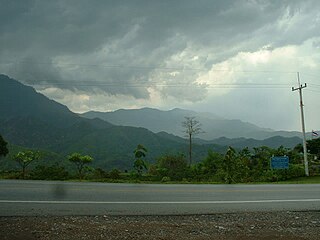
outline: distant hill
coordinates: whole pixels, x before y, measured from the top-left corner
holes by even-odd
[[[62,124],[71,125],[76,119],[80,119],[75,114],[69,111],[67,107],[61,104],[55,102],[49,99],[43,95],[38,93],[31,87],[26,86],[4,75],[0,75],[0,108],[1,118],[8,119],[19,117],[33,117],[51,124],[58,126]]]
[[[0,133],[6,140],[12,144],[30,148],[41,149],[55,152],[62,156],[65,156],[73,152],[79,152],[85,154],[89,154],[95,158],[94,165],[100,167],[109,169],[116,167],[123,169],[131,169],[133,161],[133,151],[138,144],[144,144],[148,150],[148,159],[154,162],[156,157],[168,153],[187,152],[187,144],[183,139],[175,140],[154,133],[144,128],[140,128],[120,126],[115,126],[107,122],[100,119],[89,119],[83,118],[72,112],[65,106],[54,101],[35,91],[32,87],[26,86],[4,75],[0,75]],[[194,146],[194,159],[198,161],[205,157],[209,147],[213,150],[223,152],[226,147],[216,146],[211,144],[210,146],[198,145]]]
[[[188,145],[187,140],[173,134],[162,131],[155,133],[143,127],[117,126],[113,125],[115,119],[122,120],[124,125],[131,119],[137,122],[145,122],[159,130],[167,126],[169,122],[173,123],[170,129],[180,131],[176,129],[186,115],[195,115],[195,112],[178,109],[166,112],[148,108],[137,111],[119,110],[110,123],[104,120],[97,118],[90,119],[84,118],[72,112],[65,106],[56,102],[37,92],[34,89],[4,75],[0,75],[0,134],[12,145],[29,148],[39,149],[50,152],[50,156],[55,156],[59,159],[65,159],[65,156],[74,152],[79,152],[83,154],[88,154],[94,157],[93,166],[108,169],[116,167],[123,170],[132,168],[133,162],[133,151],[138,144],[144,144],[148,150],[147,160],[153,163],[161,155],[172,153],[187,153]],[[193,161],[200,161],[206,156],[209,149],[217,152],[224,153],[229,145],[238,148],[266,145],[271,147],[286,146],[294,146],[297,138],[287,139],[280,136],[262,141],[251,139],[236,139],[222,138],[209,141],[195,138]],[[210,114],[197,115],[204,125],[203,128],[213,121],[217,122],[221,121],[221,127],[224,120]],[[232,123],[245,129],[262,130],[256,126],[236,120],[223,123],[228,125]]]
[[[234,138],[232,139],[223,137],[209,141],[205,141],[200,139],[196,139],[197,144],[213,144],[225,146],[231,146],[238,149],[242,149],[246,147],[250,149],[260,146],[266,146],[272,148],[277,148],[282,145],[283,146],[287,148],[292,148],[296,146],[297,144],[302,143],[302,139],[298,137],[290,137],[290,138],[278,136],[274,136],[263,140],[258,140],[250,138],[251,139],[243,138]]]
[[[233,138],[237,138],[241,137],[246,138],[252,138],[260,140],[276,136],[289,137],[300,137],[301,133],[297,132],[275,131],[271,129],[262,128],[250,123],[239,120],[231,120],[222,118],[210,113],[203,113],[181,109],[174,109],[167,111],[163,111],[150,108],[143,108],[141,109],[134,109],[126,110],[122,109],[111,112],[98,112],[92,111],[81,114],[81,116],[91,119],[98,118],[105,120],[115,125],[139,127],[144,127],[155,133],[161,132],[165,132],[173,134],[177,136],[183,137],[184,133],[181,124],[185,116],[194,116],[202,125],[204,133],[198,136],[200,138],[206,140],[210,140],[222,137]]]

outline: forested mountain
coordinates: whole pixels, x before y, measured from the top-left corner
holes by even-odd
[[[186,139],[164,132],[155,133],[142,127],[114,126],[115,117],[108,122],[97,118],[91,119],[84,118],[72,112],[65,106],[56,102],[37,92],[31,87],[22,84],[4,75],[0,75],[0,133],[10,144],[29,148],[40,149],[54,153],[62,159],[67,155],[76,152],[91,155],[94,159],[94,166],[109,169],[116,167],[123,170],[132,168],[133,158],[133,151],[138,144],[142,144],[148,149],[147,160],[153,163],[159,156],[170,153],[187,153],[188,144]],[[159,130],[172,123],[172,129],[179,125],[186,115],[194,115],[195,112],[178,109],[166,112],[153,109],[142,109],[138,111],[119,110],[116,116],[123,126],[130,121],[149,123],[148,127],[157,126]],[[292,144],[298,139],[288,139],[282,138],[259,141],[252,139],[230,139],[225,138],[212,141],[207,141],[195,138],[195,144],[193,148],[193,161],[200,161],[206,156],[209,149],[223,153],[228,145],[240,148],[247,146],[251,147],[265,145],[275,147],[282,145],[287,146],[286,142]],[[222,124],[223,119],[207,114],[202,114],[199,120],[203,122],[203,129],[213,119]],[[261,129],[253,125],[236,121],[234,126],[240,126],[244,129]],[[228,125],[233,121],[227,121]]]
[[[132,167],[133,155],[133,151],[138,144],[144,144],[148,150],[148,160],[153,161],[160,155],[168,153],[186,152],[187,148],[187,144],[185,140],[180,138],[178,141],[159,135],[155,134],[144,128],[140,128],[119,126],[115,126],[105,121],[98,119],[89,119],[83,118],[72,112],[65,106],[54,101],[37,92],[32,88],[24,85],[4,75],[0,75],[0,133],[6,140],[12,144],[30,148],[42,149],[58,153],[63,156],[67,155],[73,152],[79,152],[84,154],[88,154],[94,157],[94,165],[110,169],[117,166],[121,169],[127,169]],[[206,155],[209,148],[220,152],[224,151],[225,147],[211,145],[210,146],[200,145],[196,145],[194,149],[194,159],[199,161]]]
[[[185,117],[194,116],[201,123],[204,133],[198,136],[200,138],[206,140],[210,140],[222,137],[233,138],[252,138],[260,140],[276,136],[291,137],[301,136],[300,132],[273,131],[272,129],[261,128],[253,124],[239,120],[231,120],[222,118],[210,113],[204,113],[175,108],[168,111],[162,111],[157,109],[147,108],[140,109],[127,109],[129,110],[122,109],[111,112],[99,112],[91,111],[80,115],[90,119],[99,118],[116,125],[139,127],[144,127],[155,133],[162,132],[167,132],[182,137],[184,136],[182,124],[181,124]]]

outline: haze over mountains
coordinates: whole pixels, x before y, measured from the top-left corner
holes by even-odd
[[[155,133],[162,132],[162,131],[173,134],[177,136],[184,137],[184,134],[182,125],[182,121],[184,121],[184,117],[195,117],[201,124],[204,132],[196,137],[206,140],[211,140],[223,137],[230,138],[252,138],[260,140],[276,136],[289,137],[300,137],[301,133],[297,132],[277,131],[270,129],[262,128],[250,123],[235,119],[235,120],[224,119],[211,113],[204,113],[175,108],[168,111],[162,111],[157,109],[147,108],[140,109],[127,110],[122,109],[111,112],[100,112],[92,111],[81,114],[81,116],[91,119],[98,118],[109,122],[116,125],[139,127],[144,127]]]
[[[144,144],[148,150],[148,160],[155,161],[156,157],[169,153],[187,153],[187,140],[175,135],[183,136],[181,123],[186,115],[196,116],[203,125],[203,129],[208,135],[199,135],[201,139],[197,139],[194,148],[194,161],[200,161],[206,156],[208,149],[223,153],[228,145],[241,148],[246,146],[251,147],[266,145],[272,147],[277,147],[281,145],[288,147],[294,146],[301,141],[298,137],[286,138],[280,136],[262,141],[244,138],[230,139],[225,137],[256,136],[262,137],[264,133],[271,137],[280,133],[267,129],[260,128],[252,124],[242,122],[238,120],[227,120],[208,114],[199,114],[195,112],[179,109],[174,109],[170,111],[162,111],[148,108],[137,110],[121,110],[111,113],[88,113],[83,115],[89,118],[84,118],[72,112],[65,106],[50,99],[34,90],[34,89],[4,75],[0,75],[0,134],[11,144],[25,147],[50,151],[64,157],[70,153],[77,152],[94,156],[94,165],[100,167],[108,169],[115,167],[122,169],[131,169],[133,160],[133,151],[138,144]],[[97,118],[97,115],[109,117],[108,121]],[[212,140],[211,136],[223,136],[223,138]],[[284,132],[282,134],[293,135],[296,133]]]

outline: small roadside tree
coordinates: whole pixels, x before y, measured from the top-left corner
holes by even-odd
[[[187,176],[188,166],[187,162],[184,155],[182,154],[171,155],[173,154],[169,155],[166,155],[162,156],[157,159],[157,171],[160,175],[163,179],[163,177],[167,177],[171,180],[180,180]]]
[[[26,169],[32,162],[39,159],[40,157],[40,153],[37,151],[25,150],[27,151],[21,151],[16,154],[13,158],[13,160],[14,160],[21,166],[22,170],[22,178],[25,179]]]
[[[1,135],[0,136],[0,157],[3,156],[5,157],[8,153],[7,142],[3,139]]]
[[[315,139],[309,140],[307,142],[307,148],[309,153],[314,154],[318,157],[316,158],[320,158],[320,138]]]
[[[68,156],[68,160],[76,165],[76,166],[78,173],[79,179],[82,180],[84,175],[84,170],[86,169],[87,165],[93,161],[93,159],[92,157],[87,155],[83,156],[81,154],[77,153],[73,153],[72,155]]]
[[[142,144],[138,144],[136,149],[134,151],[135,160],[134,163],[134,168],[139,176],[141,176],[143,171],[147,169],[146,163],[143,158],[147,157],[146,156],[147,150]]]
[[[194,136],[199,134],[202,133],[201,124],[194,118],[196,117],[185,117],[185,119],[182,123],[182,125],[187,136],[189,140],[189,165],[191,165],[192,161],[192,139]]]
[[[237,162],[238,158],[237,153],[232,147],[228,147],[227,151],[221,164],[221,168],[223,171],[223,178],[225,182],[229,184],[231,183],[235,183],[236,181],[235,179],[238,172],[237,166]]]

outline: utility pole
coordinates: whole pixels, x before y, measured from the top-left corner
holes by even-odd
[[[305,128],[304,115],[303,106],[302,93],[302,89],[307,87],[307,84],[301,85],[300,82],[299,72],[297,72],[297,76],[299,87],[297,88],[292,87],[292,91],[300,90],[299,91],[300,101],[301,119],[302,126],[303,138],[303,144],[304,158],[305,172],[306,176],[309,176],[309,172],[308,163],[307,154],[306,139]]]

